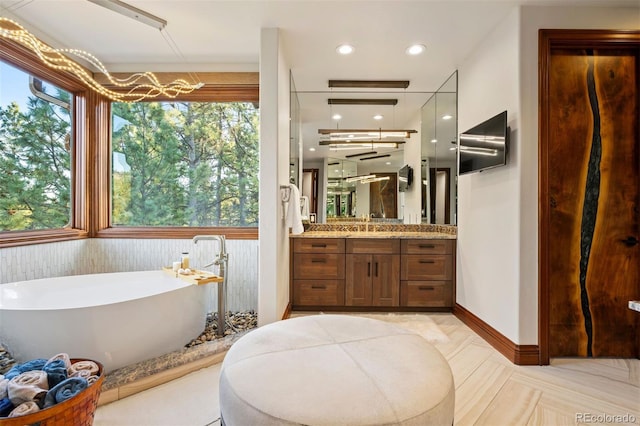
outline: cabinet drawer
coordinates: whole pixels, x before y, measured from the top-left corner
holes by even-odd
[[[336,238],[293,238],[293,251],[296,253],[344,253],[345,242],[344,239]]]
[[[344,254],[303,253],[296,253],[293,257],[293,271],[294,279],[344,279],[345,273],[345,258]]]
[[[345,285],[344,280],[294,280],[293,285],[293,305],[302,306],[344,306],[345,296]]]
[[[439,239],[440,240],[409,239],[405,240],[402,240],[402,254],[453,254],[453,240]]]
[[[400,239],[346,239],[346,252],[357,254],[361,253],[368,254],[392,254],[400,252]]]
[[[400,296],[401,306],[412,307],[450,307],[453,305],[452,294],[452,281],[401,281]]]
[[[452,255],[401,255],[401,280],[451,280],[453,273]]]

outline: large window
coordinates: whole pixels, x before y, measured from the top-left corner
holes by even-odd
[[[258,111],[252,102],[172,102],[112,103],[112,132],[111,227],[256,227],[258,222]]]
[[[0,231],[24,231],[58,229],[71,226],[72,198],[72,131],[73,127],[71,110],[72,96],[69,92],[35,77],[0,60]]]

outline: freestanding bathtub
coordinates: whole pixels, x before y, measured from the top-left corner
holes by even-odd
[[[145,271],[80,275],[18,282],[0,285],[0,340],[19,363],[36,358],[48,358],[58,353],[66,352],[73,358],[87,358],[101,361],[107,372],[180,349],[204,330],[207,310],[207,285],[193,285],[160,271]]]

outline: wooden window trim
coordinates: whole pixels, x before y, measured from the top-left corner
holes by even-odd
[[[87,90],[80,81],[70,74],[62,72],[57,72],[47,67],[29,50],[15,43],[5,40],[0,40],[0,59],[13,66],[27,73],[51,83],[73,94],[73,160],[71,166],[71,187],[72,193],[70,226],[64,228],[28,231],[10,231],[0,232],[0,248],[81,239],[88,238],[88,215],[86,191],[87,187],[86,147],[87,125],[86,121],[87,101]]]
[[[94,172],[91,178],[93,183],[92,216],[90,230],[90,236],[100,238],[165,239],[189,239],[196,235],[205,234],[225,235],[226,239],[243,240],[258,240],[258,227],[128,227],[124,226],[112,227],[111,222],[111,126],[110,122],[111,112],[111,103],[107,98],[96,99],[96,121],[93,127],[93,136],[95,143],[91,143],[92,152],[90,156],[93,160],[92,168]],[[259,102],[259,89],[257,84],[236,84],[206,86],[191,93],[182,95],[177,99],[155,98],[149,101],[225,102]]]
[[[258,227],[120,227],[114,228],[110,226],[110,179],[111,161],[110,132],[110,100],[85,87],[81,81],[71,74],[53,70],[44,65],[31,51],[15,43],[0,39],[0,59],[30,74],[63,88],[74,95],[73,117],[74,123],[74,160],[72,164],[72,186],[71,225],[65,228],[45,230],[0,232],[0,248],[91,238],[133,238],[138,239],[165,238],[169,239],[190,238],[199,234],[222,234],[229,239],[258,240]],[[189,94],[180,97],[178,101],[203,102],[225,102],[242,101],[259,103],[258,73],[204,73],[206,86]],[[185,77],[186,73],[159,73],[161,79]],[[175,99],[155,98],[159,101],[170,101]]]

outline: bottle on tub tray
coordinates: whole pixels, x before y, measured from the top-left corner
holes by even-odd
[[[189,253],[187,252],[183,252],[181,256],[181,267],[182,269],[186,269],[190,268],[189,261]]]

